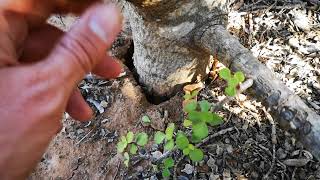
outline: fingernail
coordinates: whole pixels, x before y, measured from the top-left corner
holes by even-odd
[[[94,34],[99,38],[106,43],[110,43],[115,37],[118,33],[120,24],[121,26],[121,19],[122,21],[121,15],[116,7],[116,6],[108,4],[109,5],[101,5],[100,7],[96,8],[94,14],[90,17],[89,21],[89,27]]]

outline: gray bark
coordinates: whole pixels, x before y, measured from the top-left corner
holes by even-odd
[[[254,95],[261,99],[264,104],[270,109],[273,116],[279,123],[283,127],[294,132],[304,145],[318,158],[320,157],[320,116],[307,107],[303,101],[286,87],[280,80],[276,79],[272,72],[262,64],[245,48],[239,42],[239,41],[229,34],[224,27],[226,20],[225,15],[231,2],[223,0],[133,0],[124,3],[126,19],[129,19],[132,31],[134,46],[134,64],[139,77],[139,81],[148,88],[149,93],[159,96],[167,96],[173,93],[180,86],[186,83],[191,82],[199,75],[204,76],[209,65],[209,54],[218,55],[220,61],[234,70],[240,70],[244,72],[246,76],[254,80],[253,90]]]
[[[196,38],[198,44],[209,52],[213,53],[217,53],[219,60],[224,64],[231,67],[231,69],[235,71],[239,70],[245,73],[247,77],[253,79],[254,83],[252,87],[253,94],[263,102],[266,107],[270,108],[272,115],[279,123],[281,127],[295,133],[297,138],[301,140],[305,147],[311,151],[315,157],[320,158],[320,116],[313,111],[303,102],[301,98],[289,90],[281,81],[277,79],[271,71],[254,57],[249,50],[242,46],[236,38],[229,34],[227,30],[223,27],[218,25],[214,26],[207,26],[200,32]]]
[[[195,46],[192,38],[197,28],[210,21],[219,24],[224,24],[226,21],[226,16],[218,16],[227,9],[225,1],[183,0],[178,1],[170,0],[164,0],[162,1],[145,1],[124,2],[125,11],[125,17],[129,20],[131,25],[134,45],[134,65],[139,76],[139,82],[148,88],[148,92],[156,96],[169,96],[175,92],[182,85],[194,81],[199,75],[204,77],[209,66],[210,54]]]

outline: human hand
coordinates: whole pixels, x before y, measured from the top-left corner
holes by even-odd
[[[121,16],[118,10],[112,5],[104,5],[98,4],[92,0],[75,1],[71,0],[1,0],[0,6],[0,99],[0,179],[25,179],[40,159],[52,138],[61,128],[61,118],[64,111],[68,111],[70,115],[76,119],[85,120],[91,117],[92,111],[83,99],[76,87],[79,81],[89,72],[108,78],[116,78],[120,73],[122,68],[114,59],[106,55],[106,51],[111,45],[121,28]],[[44,23],[51,13],[72,12],[80,13],[85,11],[78,23],[66,34],[59,30]]]

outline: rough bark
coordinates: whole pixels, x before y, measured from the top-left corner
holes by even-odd
[[[300,97],[291,92],[281,81],[277,79],[271,71],[254,57],[249,50],[242,46],[236,38],[229,34],[227,30],[223,27],[218,25],[214,25],[210,26],[205,26],[198,34],[196,38],[198,44],[212,54],[217,54],[220,61],[227,66],[229,66],[234,70],[239,70],[245,73],[247,77],[253,79],[254,83],[252,87],[253,93],[258,98],[270,109],[272,114],[282,127],[295,133],[296,135],[307,148],[319,159],[320,155],[320,117],[305,104]]]
[[[156,96],[169,96],[175,92],[183,84],[194,81],[200,75],[204,76],[209,66],[210,54],[195,46],[193,40],[194,34],[199,26],[201,27],[208,22],[213,22],[217,24],[224,24],[226,21],[226,16],[220,15],[227,10],[227,1],[221,0],[217,1],[209,0],[169,0],[147,1],[138,0],[130,2],[124,2],[126,20],[127,18],[130,22],[133,36],[134,48],[134,65],[139,76],[139,82],[147,87],[148,92]]]

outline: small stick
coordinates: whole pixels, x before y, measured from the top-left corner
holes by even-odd
[[[196,146],[197,148],[201,146],[209,141],[213,138],[220,136],[227,133],[227,132],[231,132],[231,131],[235,130],[235,127],[231,127],[226,129],[220,130],[220,131],[209,136],[202,140],[202,142],[198,143]]]
[[[277,143],[276,129],[274,121],[272,117],[268,111],[264,108],[263,109],[263,110],[272,127],[271,137],[272,139],[272,150],[273,148],[272,157],[272,162],[270,168],[266,174],[264,175],[263,179],[268,179],[268,177],[272,171],[275,164],[276,155],[274,154],[276,154],[275,150],[275,146]]]
[[[78,145],[86,138],[91,134],[94,129],[93,127],[87,134],[76,143],[76,145]]]

